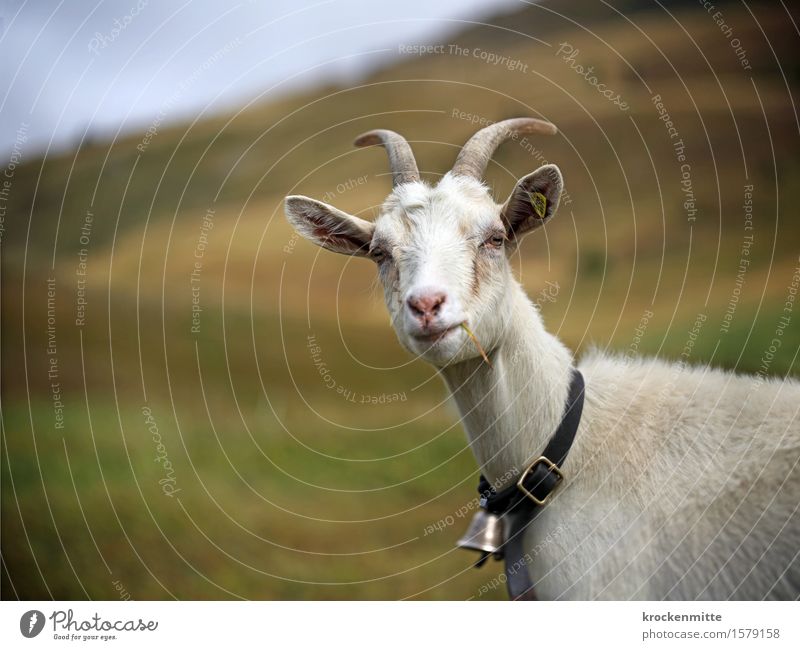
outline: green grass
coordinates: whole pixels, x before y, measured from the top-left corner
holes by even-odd
[[[151,406],[174,471],[176,494],[166,497],[158,483],[166,476],[139,411],[128,408],[117,414],[111,405],[94,405],[91,410],[91,429],[84,405],[76,402],[66,413],[67,429],[53,431],[51,410],[46,402],[32,405],[34,436],[21,433],[32,428],[25,411],[13,409],[5,414],[12,471],[3,471],[4,539],[19,539],[19,544],[8,545],[4,560],[17,571],[27,570],[30,579],[14,583],[20,597],[34,597],[45,589],[39,570],[60,598],[114,598],[112,580],[120,580],[135,598],[224,598],[233,595],[246,598],[371,598],[389,595],[455,596],[476,591],[489,574],[468,571],[437,588],[437,581],[454,576],[467,565],[468,554],[452,552],[454,540],[468,521],[461,519],[448,530],[425,536],[425,527],[456,511],[474,495],[474,463],[458,430],[443,433],[429,424],[399,428],[390,435],[371,434],[370,452],[377,457],[393,456],[403,447],[406,453],[386,460],[358,462],[337,460],[299,446],[266,417],[248,422],[252,438],[233,414],[213,418],[215,431],[209,431],[209,420],[183,411],[176,420],[166,402]],[[321,426],[304,442],[311,447],[336,433]],[[343,583],[317,588],[308,581]],[[23,530],[15,503],[25,512]],[[37,556],[38,569],[31,563],[31,550]]]

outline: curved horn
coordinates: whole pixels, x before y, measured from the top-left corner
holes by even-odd
[[[475,133],[462,148],[452,169],[454,175],[466,176],[481,180],[488,164],[498,146],[508,139],[521,134],[534,134],[553,135],[557,133],[557,128],[551,123],[533,118],[514,118],[501,121],[488,126]]]
[[[415,159],[411,148],[406,139],[394,131],[382,129],[378,129],[361,134],[354,142],[355,146],[361,147],[379,144],[383,146],[387,152],[392,173],[393,187],[405,183],[419,181],[420,177]]]

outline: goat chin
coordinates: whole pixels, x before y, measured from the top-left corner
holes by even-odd
[[[528,532],[530,567],[540,597],[551,599],[796,599],[800,593],[800,561],[796,550],[800,532],[800,383],[794,380],[744,376],[687,363],[623,357],[592,350],[577,364],[586,379],[586,401],[576,440],[564,466],[567,481]],[[518,286],[513,315],[489,366],[477,358],[444,368],[442,374],[460,411],[470,445],[486,477],[495,483],[514,476],[542,449],[559,422],[567,392],[571,353],[545,330],[538,312]]]

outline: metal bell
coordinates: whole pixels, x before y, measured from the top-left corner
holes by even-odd
[[[481,552],[481,557],[475,565],[480,566],[485,562],[489,555],[494,555],[497,560],[502,559],[503,555],[502,547],[504,540],[503,522],[500,517],[481,508],[474,515],[467,531],[456,543],[457,547],[469,550],[475,550]]]

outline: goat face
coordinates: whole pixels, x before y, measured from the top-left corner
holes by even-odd
[[[542,121],[521,119],[502,122],[483,129],[466,144],[454,168],[433,188],[420,181],[407,143],[392,132],[375,132],[390,153],[396,186],[385,201],[375,222],[366,221],[318,201],[300,196],[286,197],[286,215],[299,234],[334,252],[371,258],[377,265],[387,305],[399,340],[409,351],[440,367],[479,355],[461,324],[465,324],[488,351],[497,346],[509,314],[507,286],[513,281],[507,256],[523,235],[545,223],[556,211],[563,183],[560,172],[555,165],[546,165],[519,180],[505,204],[496,204],[479,178],[497,142],[476,162],[475,139],[491,129],[496,139],[518,132],[542,132]],[[370,133],[356,141],[375,142]],[[522,128],[511,129],[510,122]]]

